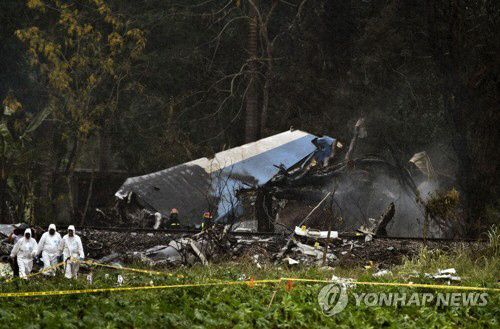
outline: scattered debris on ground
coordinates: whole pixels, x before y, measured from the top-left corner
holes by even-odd
[[[452,274],[456,274],[456,270],[454,268],[450,268],[448,269],[442,270],[438,270],[438,273],[434,274],[425,273],[424,276],[428,278],[437,279],[435,280],[461,281],[461,278]]]
[[[406,239],[375,238],[367,243],[362,235],[348,238],[337,238],[329,240],[325,261],[323,263],[325,239],[319,238],[323,233],[313,237],[301,233],[292,235],[286,234],[267,236],[248,235],[238,236],[219,226],[194,234],[173,234],[160,231],[150,232],[115,232],[95,230],[86,230],[80,234],[88,257],[102,263],[120,265],[140,262],[150,267],[174,267],[230,261],[242,261],[255,263],[257,267],[266,266],[327,266],[360,267],[373,265],[375,275],[386,275],[385,269],[402,263],[404,257],[411,258],[417,255],[424,246],[430,249],[449,249],[460,242],[446,241],[429,241]],[[305,232],[317,232],[312,229]],[[474,245],[480,242],[469,242]]]
[[[343,278],[333,275],[331,279],[331,280],[336,282],[346,287],[347,288],[352,288],[352,289],[356,288],[356,284],[350,283],[356,280],[352,278]]]
[[[372,276],[377,277],[383,276],[391,274],[391,272],[387,270],[381,270],[377,271],[378,272],[372,274]]]

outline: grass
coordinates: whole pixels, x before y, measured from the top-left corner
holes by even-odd
[[[318,293],[325,284],[293,282],[293,290],[285,290],[285,283],[250,286],[242,285],[199,287],[175,289],[116,292],[63,296],[10,298],[0,299],[0,327],[60,328],[131,328],[173,327],[178,328],[224,328],[228,327],[247,328],[290,328],[305,327],[376,328],[380,327],[409,328],[499,327],[500,311],[500,293],[489,293],[487,306],[447,307],[430,304],[424,307],[413,306],[371,307],[362,304],[357,307],[352,295],[373,292],[410,293],[414,292],[435,293],[432,289],[396,287],[360,286],[349,290],[349,301],[345,310],[331,317],[323,315],[317,300]],[[231,281],[253,277],[257,280],[267,278],[292,277],[330,279],[333,274],[343,277],[354,277],[360,281],[407,282],[436,284],[436,282],[423,276],[424,272],[433,273],[439,269],[455,267],[464,285],[500,288],[496,282],[500,269],[497,231],[490,236],[490,243],[481,250],[470,250],[462,248],[446,252],[423,249],[418,258],[405,260],[403,265],[392,268],[392,275],[381,277],[373,277],[370,270],[359,268],[337,268],[333,271],[302,267],[292,269],[269,266],[259,269],[251,263],[230,263],[206,266],[198,266],[173,272],[173,277],[154,276],[146,274],[105,269],[93,269],[93,288],[117,286],[117,275],[122,273],[126,286],[158,285],[200,282]],[[0,283],[1,291],[35,291],[65,289],[84,289],[88,287],[84,274],[78,281],[68,281],[60,276],[55,278],[38,278],[25,282]],[[276,289],[276,295],[270,308],[268,306]]]
[[[400,275],[407,275],[414,272],[423,273],[434,273],[440,269],[444,269],[454,267],[462,278],[462,284],[479,284],[485,286],[494,286],[499,277],[500,269],[500,229],[494,225],[486,234],[489,242],[485,245],[469,245],[469,247],[461,245],[449,251],[438,250],[431,250],[424,248],[420,251],[419,255],[413,259],[405,259],[402,266],[397,267],[396,270]]]

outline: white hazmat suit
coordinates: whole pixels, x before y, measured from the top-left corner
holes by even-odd
[[[44,233],[41,238],[38,245],[37,254],[42,256],[42,260],[44,264],[44,271],[53,266],[57,264],[57,258],[59,255],[59,246],[62,239],[60,234],[56,231],[56,227],[54,224],[50,224],[47,232]],[[45,275],[50,275],[55,276],[55,269],[52,269],[42,273]],[[50,233],[50,230],[54,230],[55,232],[52,236]]]
[[[31,272],[33,264],[33,258],[36,254],[37,250],[37,244],[36,239],[32,238],[32,234],[31,229],[25,229],[24,235],[14,246],[11,252],[11,257],[17,257],[17,261],[19,269],[19,276],[24,279],[27,279],[27,277]],[[29,239],[26,238],[26,234],[30,235]]]
[[[79,260],[84,260],[84,252],[82,244],[80,237],[76,235],[74,226],[70,225],[68,228],[68,233],[61,240],[59,248],[60,252],[62,251],[65,264],[65,277],[69,279],[73,278],[77,278],[80,262],[79,264]],[[69,236],[69,231],[73,231],[73,237]]]

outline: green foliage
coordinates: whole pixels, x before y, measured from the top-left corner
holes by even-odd
[[[79,138],[85,138],[93,131],[102,127],[117,108],[120,95],[127,85],[124,80],[131,68],[131,63],[139,57],[145,47],[146,41],[143,32],[139,29],[130,27],[122,18],[112,12],[110,7],[103,0],[89,0],[84,6],[60,1],[28,1],[28,7],[52,18],[56,23],[45,26],[43,19],[38,26],[34,26],[16,31],[16,36],[23,42],[27,44],[30,63],[38,68],[48,85],[48,93],[52,96],[59,117],[70,124],[62,135],[67,137],[75,135]]]
[[[71,2],[56,0],[31,0],[26,2],[30,25],[22,24],[15,30],[15,37],[25,45],[26,55],[21,57],[30,65],[30,79],[36,81],[36,102],[32,103],[26,100],[27,113],[38,113],[40,108],[51,108],[50,123],[45,125],[45,129],[37,134],[34,144],[38,152],[32,155],[31,160],[40,165],[26,168],[24,174],[28,176],[41,174],[39,179],[32,183],[36,196],[38,217],[47,217],[55,211],[57,197],[68,192],[69,208],[70,214],[76,214],[72,206],[75,199],[71,194],[74,190],[68,186],[69,178],[80,163],[83,153],[87,152],[94,167],[105,164],[110,156],[100,156],[104,151],[93,152],[91,147],[84,147],[87,142],[109,135],[117,116],[128,109],[127,97],[132,94],[139,94],[141,87],[137,81],[130,78],[134,71],[134,67],[146,46],[146,39],[143,31],[112,9],[108,1],[98,0],[87,0],[83,2]],[[37,126],[50,115],[44,111],[31,122],[21,140],[26,142]],[[14,112],[19,106],[13,97],[7,97],[4,102]],[[102,150],[110,149],[108,139],[104,138]],[[89,167],[88,163],[83,163],[83,167]]]
[[[500,293],[489,293],[487,305],[482,307],[438,307],[434,305],[397,307],[369,307],[363,304],[357,307],[352,294],[379,292],[392,293],[433,292],[433,290],[417,288],[366,286],[361,285],[349,290],[349,301],[346,309],[337,315],[330,317],[324,316],[318,305],[317,296],[322,284],[294,282],[292,291],[285,290],[285,284],[270,284],[253,286],[237,285],[153,290],[31,298],[3,299],[0,320],[11,325],[46,327],[81,328],[95,327],[120,328],[124,327],[145,328],[155,327],[198,328],[225,328],[229,327],[248,328],[283,328],[312,327],[329,328],[333,327],[348,328],[390,327],[399,328],[486,327],[498,327],[498,306],[500,302]],[[257,269],[253,263],[243,264],[226,263],[218,265],[200,266],[174,271],[172,277],[159,277],[136,273],[97,269],[93,269],[94,288],[117,286],[116,275],[123,274],[126,286],[177,284],[199,282],[236,281],[244,274],[247,279],[251,277],[256,279],[290,277],[329,279],[333,272],[309,267],[299,267],[295,269],[268,267]],[[416,260],[407,260],[403,266],[392,268],[393,275],[376,278],[369,272],[349,269],[335,269],[333,274],[356,278],[361,281],[408,282],[435,284],[435,282],[423,276],[423,272],[430,272],[447,267],[456,267],[464,285],[495,287],[496,277],[500,264],[494,257],[487,257],[490,264],[485,268],[478,264],[476,269],[471,268],[474,261],[473,254],[464,254],[463,250],[458,250],[454,253],[434,252],[424,249]],[[2,291],[34,291],[64,289],[84,289],[88,287],[84,275],[75,281],[66,280],[60,275],[55,278],[41,278],[2,284]],[[267,307],[276,288],[276,295],[270,308]]]
[[[500,260],[497,249],[498,235],[496,239],[492,239],[488,245],[472,245],[466,246],[458,244],[450,251],[422,249],[417,257],[405,260],[402,266],[396,267],[400,278],[406,278],[414,272],[421,274],[425,273],[436,273],[438,270],[453,267],[457,270],[458,275],[462,278],[461,284],[466,285],[473,285],[477,283],[495,288],[497,273],[500,273]],[[425,282],[431,283],[430,280]]]
[[[458,190],[453,189],[445,192],[436,192],[430,195],[427,201],[426,205],[426,209],[431,217],[432,218],[438,218],[445,221],[457,221],[457,217],[460,198]]]

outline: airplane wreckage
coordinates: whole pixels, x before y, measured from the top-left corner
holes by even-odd
[[[418,186],[404,165],[373,156],[353,157],[359,139],[367,137],[362,118],[355,125],[353,138],[346,150],[337,139],[327,136],[317,136],[298,130],[291,130],[215,154],[212,158],[202,158],[154,173],[128,178],[115,194],[117,201],[113,211],[116,215],[108,215],[98,209],[110,226],[121,232],[82,228],[80,235],[90,258],[118,266],[131,262],[142,262],[151,266],[178,266],[248,256],[258,266],[267,262],[284,263],[290,266],[301,264],[327,265],[341,258],[390,262],[416,251],[399,241],[371,240],[375,237],[396,237],[422,238],[424,231],[427,237],[443,237],[446,227],[427,221],[423,196],[433,181],[434,172],[428,156],[423,152],[418,153],[409,160],[420,182]],[[3,255],[12,247],[2,241]],[[171,222],[173,216],[177,225],[171,227],[159,224]],[[8,231],[14,228],[4,227]]]
[[[399,164],[393,164],[379,157],[353,157],[358,139],[366,137],[362,118],[355,125],[353,137],[346,151],[336,139],[328,136],[317,136],[298,130],[291,130],[215,154],[212,158],[203,158],[147,175],[128,178],[116,193],[118,210],[123,226],[147,229],[149,236],[137,240],[152,242],[141,247],[131,247],[127,253],[109,253],[100,261],[115,262],[142,261],[152,266],[164,264],[174,266],[237,258],[246,255],[258,266],[270,262],[292,266],[299,264],[327,265],[342,258],[390,262],[416,251],[406,245],[398,245],[401,241],[371,240],[375,237],[422,237],[425,222],[416,218],[425,218],[424,203],[417,188],[426,189],[432,180],[432,165],[425,152],[418,153],[411,160],[421,180],[418,188],[408,170]],[[175,230],[161,230],[160,222],[168,222],[171,212],[179,224]],[[110,235],[103,239],[100,232],[89,232],[86,237],[90,241],[109,240]],[[428,237],[440,237],[444,229],[430,225]],[[137,236],[146,234],[138,231],[130,234]]]
[[[182,229],[200,229],[207,223],[231,224],[231,230],[262,232],[292,232],[307,217],[307,226],[325,230],[331,225],[330,229],[339,232],[360,232],[367,235],[381,235],[397,237],[422,237],[424,226],[424,210],[417,197],[417,186],[409,172],[403,165],[391,163],[380,157],[354,157],[354,151],[359,139],[367,137],[362,118],[355,125],[353,137],[346,151],[341,143],[329,136],[317,136],[298,130],[291,130],[215,154],[212,158],[202,158],[150,174],[128,178],[116,193],[118,210],[123,225],[135,225],[139,227],[159,227],[159,221],[168,222],[172,209]],[[428,188],[430,162],[424,151],[411,158],[422,179],[424,189]],[[444,228],[431,226],[429,236],[440,237]],[[312,208],[314,213],[308,214]]]

